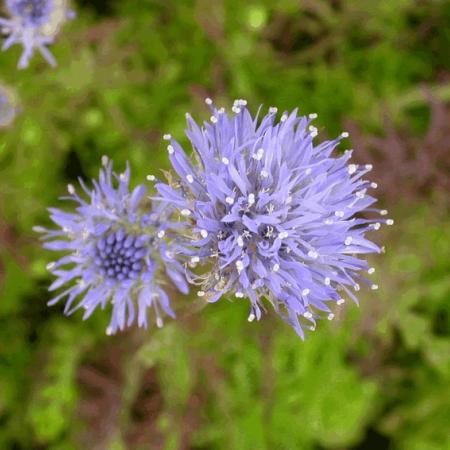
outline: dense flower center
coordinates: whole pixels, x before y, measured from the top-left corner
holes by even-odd
[[[37,24],[45,17],[48,11],[49,7],[49,0],[17,0],[12,2],[12,9],[15,14],[25,19]]]
[[[95,250],[95,263],[99,268],[101,274],[109,279],[121,281],[128,279],[136,279],[145,266],[145,258],[146,250],[145,245],[146,241],[143,236],[135,236],[131,234],[127,234],[122,228],[117,231],[108,233],[98,240]]]

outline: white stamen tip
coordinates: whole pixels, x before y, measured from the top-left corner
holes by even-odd
[[[362,199],[364,198],[366,193],[366,189],[362,189],[364,190],[357,191],[355,195],[356,195],[357,198]]]
[[[328,314],[327,318],[329,319],[327,320],[331,320],[329,321],[334,320],[332,319],[336,316],[332,313],[330,313],[331,314]]]
[[[286,204],[290,204],[292,201],[292,196],[288,196],[286,200]]]
[[[353,164],[350,164],[348,167],[348,172],[350,175],[355,173],[357,169],[357,165]]]
[[[190,174],[189,173],[186,177],[186,178],[189,183],[193,183],[194,181],[194,179],[192,175]]]
[[[147,175],[146,179],[149,181],[155,181],[156,179],[157,178],[153,175]]]
[[[230,164],[229,163],[229,159],[225,157],[222,158],[222,163],[226,165]]]
[[[277,107],[269,107],[269,113],[273,114],[277,113],[278,109]]]
[[[207,230],[204,230],[204,229],[200,231],[201,236],[204,238],[205,238],[209,235],[208,234]]]
[[[371,164],[366,164],[365,166],[366,170],[371,171],[373,169],[373,165]]]
[[[75,193],[75,189],[73,185],[72,184],[68,184],[67,189],[69,193],[69,194],[73,195]]]
[[[268,173],[266,170],[262,170],[261,173],[261,177],[263,178],[267,178],[269,174]]]
[[[233,205],[234,203],[234,199],[231,197],[226,197],[225,202],[230,205]]]
[[[190,260],[192,264],[195,264],[199,262],[200,260],[201,259],[197,256],[195,256],[191,257],[191,260]]]
[[[236,262],[236,268],[238,272],[238,273],[242,272],[242,271],[244,268],[243,262],[239,260],[239,261]]]
[[[286,231],[283,231],[278,234],[278,238],[282,240],[283,239],[287,238],[289,235],[290,234]]]
[[[51,262],[46,265],[47,270],[50,270],[54,268],[56,264],[55,262]]]
[[[260,161],[263,157],[264,153],[264,149],[263,148],[259,148],[256,153],[252,155],[255,160]]]
[[[238,298],[243,298],[244,296],[244,294],[242,292],[238,291],[235,293],[235,296]]]
[[[244,246],[244,242],[242,236],[238,236],[237,241],[237,243],[239,247],[243,247]]]
[[[310,292],[310,289],[306,288],[302,290],[302,294],[303,296],[307,296]]]
[[[105,155],[104,154],[101,158],[102,165],[105,166],[107,165],[109,160],[107,156]]]
[[[181,215],[186,216],[187,216],[191,215],[191,211],[188,209],[182,209],[181,211]]]
[[[370,267],[372,268],[369,268],[367,272],[369,273],[367,274],[373,274],[375,272],[375,268],[374,267]]]
[[[174,152],[175,151],[173,146],[172,145],[168,145],[167,148],[169,154],[173,154]]]
[[[316,119],[318,116],[318,114],[316,113],[312,113],[307,116],[311,119]]]
[[[360,289],[360,285],[356,283],[353,287],[353,288],[355,291],[359,291]]]
[[[375,230],[379,230],[381,226],[382,225],[378,222],[377,222],[373,224],[372,225],[372,226]]]
[[[165,232],[164,230],[160,230],[157,234],[157,235],[159,238],[163,238],[165,236]]]
[[[341,133],[341,137],[343,138],[347,138],[349,137],[349,133],[345,131]]]
[[[371,289],[374,290],[376,290],[380,287],[376,284],[372,284],[374,285],[371,285]]]
[[[394,224],[394,220],[392,219],[387,219],[386,221],[386,225],[390,226]]]
[[[272,267],[273,272],[278,272],[280,268],[280,266],[277,262],[275,265],[274,263],[273,269]]]
[[[213,116],[212,117],[211,115],[210,120],[212,123],[217,123],[218,121],[217,117]]]
[[[341,218],[343,218],[345,214],[344,211],[339,210],[335,212],[335,216]]]
[[[285,114],[283,114],[280,119],[281,122],[285,122],[287,120],[288,116]]]
[[[341,298],[337,300],[337,305],[341,305],[345,303],[345,300],[342,298]]]
[[[213,102],[211,98],[207,97],[208,98],[204,98],[206,99],[204,100],[207,105],[211,105]]]
[[[329,277],[326,277],[324,280],[325,285],[328,285],[326,286],[330,285],[331,281]]]
[[[156,322],[156,324],[158,328],[162,328],[164,324],[162,319],[159,317],[157,317]]]
[[[304,313],[303,312],[303,316],[308,319],[311,318],[313,317],[311,316],[313,316],[311,312],[307,311]]]
[[[248,322],[253,322],[256,317],[253,313],[250,313],[248,317]]]
[[[346,238],[344,242],[346,246],[352,245],[351,244],[353,240],[354,239],[350,236]]]
[[[255,195],[252,193],[251,192],[248,196],[248,203],[249,205],[253,205],[255,202]]]
[[[109,325],[106,330],[106,335],[108,335],[108,336],[112,335],[112,329]]]
[[[163,140],[171,140],[172,137],[171,134],[164,134],[163,136]]]
[[[380,215],[384,215],[383,216],[388,214],[388,210],[385,209],[380,211]]]
[[[314,259],[315,259],[319,256],[318,255],[317,251],[313,250],[311,250],[308,252],[308,256]]]
[[[373,182],[370,184],[371,188],[376,189],[378,188],[378,184],[375,182]]]
[[[203,291],[198,291],[197,294],[198,297],[203,297],[205,296],[205,292]]]

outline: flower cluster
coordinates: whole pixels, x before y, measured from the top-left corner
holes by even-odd
[[[379,229],[381,223],[392,224],[392,219],[366,218],[366,214],[387,213],[370,207],[376,201],[368,192],[377,185],[363,178],[372,168],[349,163],[352,151],[333,156],[334,150],[347,133],[343,133],[336,139],[314,144],[318,131],[311,123],[316,115],[298,116],[297,111],[285,113],[277,121],[277,108],[271,108],[263,118],[251,117],[244,100],[236,100],[230,116],[223,108],[218,109],[207,99],[212,111],[211,119],[201,127],[187,114],[188,136],[195,154],[195,162],[188,158],[181,146],[169,136],[168,154],[178,177],[167,184],[159,181],[156,185],[161,200],[177,208],[192,235],[183,237],[183,254],[193,267],[199,263],[208,270],[200,274],[189,273],[189,277],[202,287],[197,294],[213,302],[228,294],[250,300],[249,321],[260,318],[265,298],[302,338],[304,325],[315,330],[316,320],[324,316],[331,320],[334,316],[330,304],[344,304],[344,294],[357,302],[353,291],[359,291],[361,282],[377,288],[364,274],[373,272],[366,261],[357,256],[382,251],[379,247],[365,237],[367,231]]]
[[[113,334],[137,322],[140,327],[147,327],[147,309],[153,308],[158,326],[162,326],[162,312],[174,318],[167,293],[161,286],[161,273],[164,267],[168,276],[181,292],[187,293],[188,289],[184,276],[184,269],[174,256],[177,252],[175,240],[167,239],[165,230],[171,227],[167,208],[161,206],[153,208],[147,198],[145,185],[140,185],[129,191],[130,171],[129,167],[121,174],[113,173],[112,164],[105,156],[98,180],[93,181],[94,187],[91,191],[80,179],[85,196],[80,196],[72,185],[67,186],[69,195],[63,199],[74,201],[78,205],[75,212],[65,212],[59,209],[49,208],[51,219],[60,229],[54,230],[36,226],[34,230],[43,233],[44,247],[53,251],[64,252],[60,259],[49,264],[48,268],[56,278],[49,290],[54,291],[68,284],[65,289],[49,302],[51,306],[66,297],[65,313],[70,314],[80,308],[85,309],[84,318],[88,318],[97,307],[106,308],[108,303],[112,303],[112,318],[106,333]]]
[[[0,26],[2,30],[7,36],[2,47],[3,52],[15,44],[19,44],[23,46],[23,52],[18,63],[18,68],[24,68],[28,67],[29,61],[37,49],[51,66],[56,66],[56,60],[48,49],[47,46],[53,43],[56,36],[63,22],[67,19],[73,17],[73,12],[69,10],[65,0],[5,0],[5,6],[10,15],[10,19],[0,18]]]
[[[303,337],[305,327],[314,330],[318,319],[325,317],[332,321],[334,306],[344,304],[346,297],[358,302],[355,293],[363,283],[376,290],[368,276],[374,272],[362,255],[382,252],[381,248],[366,238],[366,233],[394,222],[384,218],[388,211],[374,208],[375,198],[369,193],[378,186],[364,177],[372,168],[351,163],[351,150],[337,152],[338,144],[349,135],[345,132],[335,139],[316,143],[317,129],[312,123],[317,115],[299,116],[297,110],[279,115],[276,108],[270,108],[266,115],[251,116],[244,100],[236,100],[230,114],[207,99],[213,115],[201,127],[187,114],[187,132],[195,157],[189,157],[178,142],[167,135],[169,158],[176,175],[168,174],[166,183],[149,174],[147,179],[156,183],[157,196],[146,197],[143,184],[129,192],[129,169],[119,176],[112,171],[112,164],[105,157],[99,178],[92,191],[80,182],[90,201],[83,200],[69,184],[69,198],[78,203],[76,214],[50,208],[52,220],[61,228],[56,231],[41,228],[48,249],[67,252],[59,261],[50,264],[49,269],[57,278],[50,291],[69,283],[68,288],[54,298],[50,305],[67,296],[65,311],[69,314],[80,306],[85,309],[84,318],[89,317],[97,306],[105,307],[112,299],[113,313],[108,332],[113,333],[137,322],[141,326],[147,326],[146,310],[153,306],[158,326],[162,324],[160,309],[173,317],[168,297],[161,287],[163,269],[180,291],[187,293],[189,282],[198,286],[197,295],[212,303],[225,296],[249,299],[249,321],[260,319],[267,303]]]

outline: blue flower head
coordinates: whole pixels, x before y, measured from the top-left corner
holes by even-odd
[[[80,196],[72,185],[68,186],[69,195],[62,198],[75,202],[77,206],[72,213],[53,208],[49,208],[51,220],[58,226],[57,231],[36,226],[35,231],[43,233],[44,248],[54,251],[63,252],[62,258],[48,265],[48,269],[57,278],[49,288],[51,292],[65,286],[64,290],[50,301],[49,306],[66,297],[65,313],[70,314],[80,308],[84,309],[84,319],[88,318],[97,307],[105,308],[112,303],[112,317],[106,333],[111,335],[136,323],[141,327],[147,327],[147,309],[153,308],[158,326],[162,326],[162,312],[174,317],[167,294],[161,287],[161,272],[164,265],[167,274],[180,291],[187,292],[183,266],[174,257],[177,250],[170,240],[170,232],[165,230],[171,225],[166,220],[167,210],[164,206],[151,207],[144,184],[129,191],[130,171],[129,167],[120,175],[113,172],[112,163],[104,156],[98,181],[94,180],[92,191],[80,179],[80,183],[85,195]]]
[[[5,51],[15,44],[19,44],[23,46],[23,52],[18,64],[19,69],[28,67],[29,61],[34,54],[35,48],[39,51],[51,66],[56,66],[56,60],[46,46],[52,44],[63,22],[67,19],[73,17],[73,12],[68,9],[66,0],[5,0],[5,5],[10,15],[10,19],[0,18],[0,27],[7,36],[1,50]]]
[[[351,150],[339,155],[332,155],[339,142],[348,136],[346,132],[336,139],[315,143],[317,128],[310,124],[316,115],[298,116],[297,111],[283,113],[277,121],[277,109],[272,107],[264,117],[260,110],[255,118],[247,111],[245,100],[236,100],[230,116],[223,108],[218,109],[207,99],[212,111],[210,121],[200,126],[187,114],[188,136],[194,151],[194,161],[188,157],[179,144],[167,134],[169,158],[178,177],[166,183],[159,182],[156,186],[161,199],[177,207],[192,235],[185,238],[185,255],[192,267],[201,262],[207,269],[206,273],[188,275],[202,288],[197,294],[213,302],[226,294],[249,299],[250,305],[249,321],[260,318],[265,298],[303,339],[303,327],[315,329],[316,320],[325,316],[330,320],[334,317],[331,304],[342,305],[345,295],[356,301],[353,291],[359,291],[361,281],[376,289],[377,285],[369,281],[364,272],[370,274],[374,271],[360,255],[381,252],[380,248],[365,237],[367,231],[378,229],[382,223],[391,224],[393,220],[383,220],[366,216],[387,213],[370,207],[376,201],[368,192],[377,185],[363,178],[372,168],[349,163]]]

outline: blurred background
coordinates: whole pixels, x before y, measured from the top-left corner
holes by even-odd
[[[4,111],[0,133],[0,450],[230,450],[444,450],[450,448],[450,346],[449,342],[450,250],[450,2],[446,0],[80,0],[72,5],[78,17],[65,25],[52,49],[60,65],[53,71],[38,54],[25,72],[15,70],[21,49],[17,46],[0,55],[0,82],[14,102],[15,120]],[[387,253],[373,258],[379,291],[361,292],[361,307],[348,303],[336,321],[323,323],[303,342],[272,311],[258,323],[247,323],[247,303],[222,301],[194,314],[184,314],[161,330],[135,330],[113,337],[104,335],[109,313],[99,311],[85,324],[79,314],[66,319],[60,305],[47,309],[49,279],[45,267],[53,256],[42,250],[31,227],[49,224],[46,211],[78,176],[97,177],[101,154],[114,158],[118,171],[128,159],[136,182],[168,164],[162,134],[169,132],[184,143],[184,112],[189,111],[198,118],[209,118],[203,99],[209,95],[220,106],[229,106],[234,98],[247,98],[254,113],[260,104],[318,114],[319,139],[348,130],[356,162],[373,164],[381,207],[388,209],[396,224],[373,236]],[[188,311],[193,297],[174,301]]]

